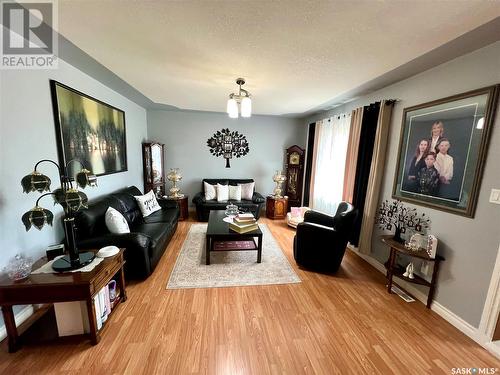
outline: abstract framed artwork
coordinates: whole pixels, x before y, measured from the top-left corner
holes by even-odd
[[[68,163],[75,159],[82,162],[84,166],[98,176],[127,171],[127,161],[125,115],[123,111],[101,101],[51,79],[50,83],[58,149],[59,161],[61,165],[68,165],[68,173],[71,177],[83,167],[78,162]]]
[[[488,142],[493,124],[499,90],[499,84],[407,108],[403,112],[401,132],[393,190],[393,198],[441,210],[468,217],[474,217],[483,169],[486,159]]]

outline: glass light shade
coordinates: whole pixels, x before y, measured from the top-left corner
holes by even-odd
[[[35,171],[30,174],[22,178],[21,183],[23,188],[23,192],[27,193],[37,191],[41,193],[44,191],[50,191],[50,187],[51,181],[49,177],[42,174],[36,171]]]
[[[241,102],[241,116],[244,117],[251,117],[252,107],[251,99],[248,97],[244,97]]]
[[[87,186],[92,187],[96,187],[97,185],[97,177],[94,175],[88,170],[84,168],[76,175],[76,179],[77,183],[82,189],[86,187]]]
[[[228,113],[230,118],[238,118],[238,106],[237,101],[233,98],[229,98],[227,104],[227,113]]]
[[[52,212],[39,206],[37,206],[25,213],[22,217],[22,221],[25,226],[27,232],[33,226],[40,230],[41,230],[44,225],[47,224],[52,226],[53,216]]]

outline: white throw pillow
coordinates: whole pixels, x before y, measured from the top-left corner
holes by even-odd
[[[204,182],[205,199],[208,200],[215,200],[217,197],[216,186],[208,183],[206,182]]]
[[[108,207],[105,216],[105,222],[106,226],[111,233],[117,234],[126,233],[130,233],[129,225],[123,215],[118,211],[112,207]]]
[[[217,184],[217,202],[226,201],[229,199],[229,192],[228,185],[223,185]]]
[[[241,199],[250,200],[252,200],[254,190],[255,182],[250,182],[252,183],[239,184],[237,185],[241,186],[242,191],[241,192]]]
[[[144,217],[146,217],[155,212],[162,209],[161,208],[161,207],[158,203],[154,194],[153,190],[151,190],[151,191],[144,195],[140,196],[134,196],[137,202],[143,216]]]
[[[229,185],[229,199],[232,200],[241,201],[242,190],[241,186],[235,186]]]

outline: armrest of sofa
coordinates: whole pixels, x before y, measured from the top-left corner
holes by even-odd
[[[254,192],[252,198],[253,203],[263,203],[265,202],[265,198],[259,193],[258,192]]]
[[[326,227],[333,228],[334,224],[334,220],[333,216],[332,216],[312,210],[310,210],[304,213],[304,222],[318,224]]]
[[[206,200],[203,192],[199,192],[193,197],[192,202],[196,205],[202,204],[207,202],[206,201]]]
[[[157,201],[162,209],[174,209],[178,207],[177,201],[176,201],[172,199],[158,199]]]
[[[96,237],[86,239],[78,241],[78,247],[82,248],[91,249],[89,248],[97,249],[105,246],[112,245],[119,247],[123,247],[129,249],[135,248],[139,248],[148,249],[150,245],[151,241],[150,237],[142,233],[132,232],[133,233],[113,234],[111,233]]]

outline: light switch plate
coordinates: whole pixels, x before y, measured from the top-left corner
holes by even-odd
[[[489,202],[491,203],[500,204],[500,189],[492,189],[490,195]]]

